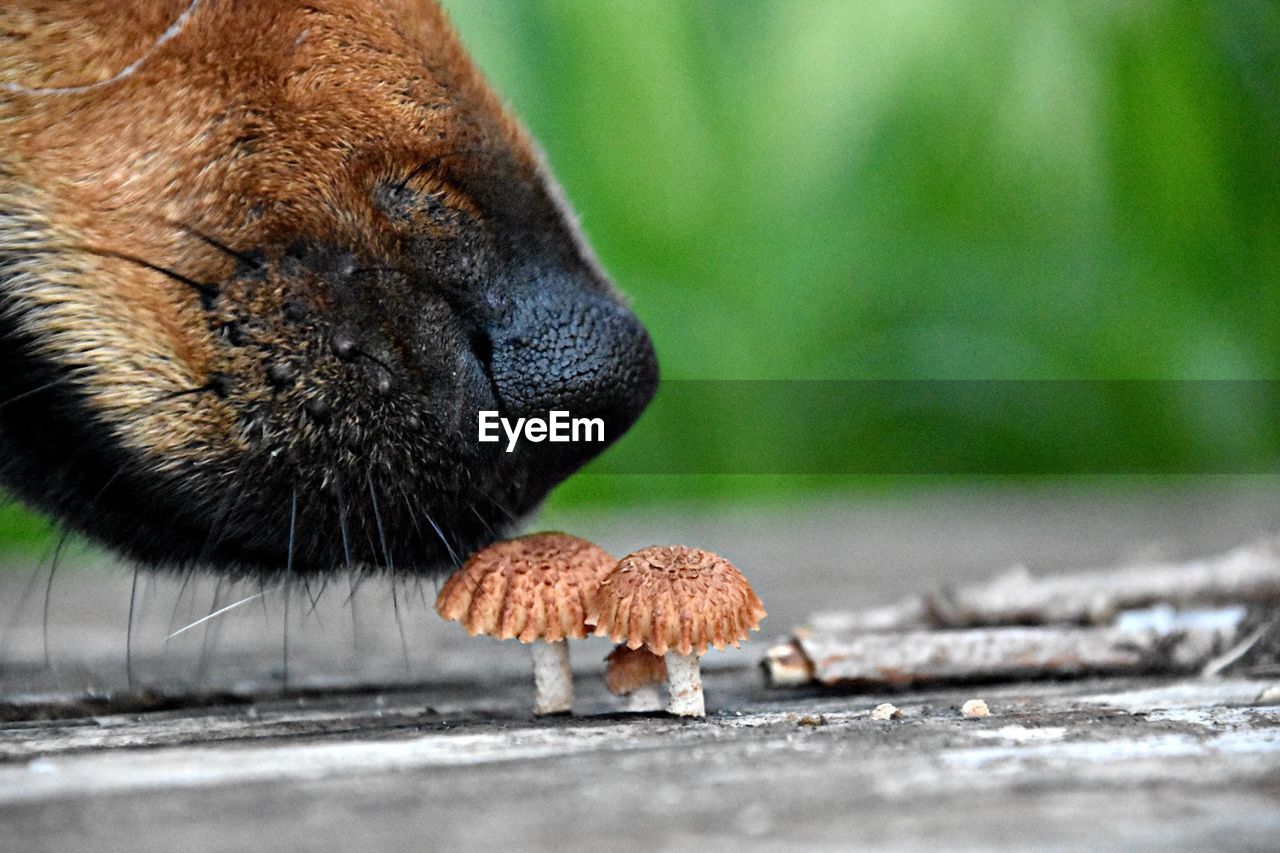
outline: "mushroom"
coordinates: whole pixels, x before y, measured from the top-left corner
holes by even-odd
[[[587,541],[565,533],[546,532],[497,543],[476,553],[444,583],[436,600],[436,610],[445,620],[458,621],[470,635],[482,634],[529,644],[533,660],[536,692],[535,714],[541,715],[569,713],[572,706],[572,684],[567,639],[583,639],[589,634],[583,620],[589,598],[616,563],[606,551]]]
[[[618,645],[606,658],[606,685],[612,694],[629,697],[627,710],[641,713],[661,710],[661,702],[658,687],[668,680],[668,672],[664,658],[644,649],[631,649],[624,645]]]
[[[721,651],[727,644],[739,645],[767,613],[744,576],[727,560],[710,552],[681,546],[653,546],[625,556],[599,586],[588,607],[587,624],[595,627],[595,634],[634,649],[646,648],[655,655],[665,656],[670,696],[668,712],[681,716],[706,716],[698,661],[710,645]]]

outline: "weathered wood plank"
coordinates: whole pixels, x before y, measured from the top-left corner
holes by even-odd
[[[8,620],[28,577],[0,577],[1,623],[13,625],[0,643],[0,696],[21,715],[53,718],[0,724],[0,847],[26,850],[213,850],[642,849],[1022,848],[1031,845],[1100,849],[1163,848],[1265,849],[1280,831],[1280,691],[1268,679],[1117,679],[905,691],[769,690],[752,664],[768,640],[707,661],[708,721],[618,716],[599,676],[607,642],[574,646],[578,717],[535,720],[526,650],[452,632],[423,606],[431,587],[398,597],[410,665],[406,665],[388,589],[371,584],[356,595],[356,618],[332,589],[316,607],[292,607],[289,691],[282,694],[280,600],[240,608],[205,639],[204,626],[165,643],[171,620],[197,619],[236,593],[148,580],[133,631],[136,686],[128,688],[123,659],[130,575],[60,572],[50,609],[51,667],[45,667],[39,600]],[[1155,540],[1171,561],[1213,553],[1259,535],[1280,516],[1280,493],[1249,489],[1176,498],[1144,494],[1140,500],[946,496],[912,505],[828,505],[801,515],[550,520],[620,551],[662,540],[689,541],[728,553],[751,577],[771,611],[765,634],[783,635],[817,606],[868,607],[923,589],[982,580],[993,565],[1027,562],[1039,572],[1126,560]],[[963,720],[958,706],[978,695],[992,707],[988,720]],[[872,721],[869,712],[883,700],[903,708],[901,720]]]
[[[114,748],[67,752],[0,766],[0,820],[12,837],[41,838],[57,849],[135,850],[139,834],[164,847],[186,849],[360,849],[377,837],[394,850],[412,849],[412,841],[447,848],[500,844],[527,849],[636,849],[687,845],[789,847],[811,844],[869,845],[887,837],[961,846],[1041,843],[1045,835],[1107,850],[1137,844],[1197,845],[1211,828],[1231,830],[1214,847],[1254,846],[1280,827],[1273,789],[1280,777],[1280,706],[1257,703],[1271,685],[1247,680],[1173,682],[1109,681],[1065,685],[988,687],[982,693],[994,713],[986,720],[965,720],[957,709],[968,693],[940,692],[894,695],[905,716],[898,721],[873,722],[869,711],[885,696],[803,696],[758,690],[753,673],[737,670],[710,675],[708,693],[723,703],[706,722],[608,716],[537,720],[521,715],[525,699],[511,695],[481,718],[380,719],[370,708],[350,714],[351,730],[282,732],[271,718],[262,732],[241,731],[233,740],[149,749]],[[602,709],[604,697],[591,689],[587,711]],[[1171,803],[1194,808],[1186,814],[1167,814]]]

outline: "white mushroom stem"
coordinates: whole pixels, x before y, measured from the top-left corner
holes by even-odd
[[[687,655],[669,651],[665,656],[666,665],[668,670],[668,681],[670,697],[668,712],[678,716],[705,717],[705,705],[698,656],[693,654]]]
[[[628,697],[626,711],[640,713],[659,711],[663,709],[658,684],[647,684],[636,688]]]
[[[572,708],[572,679],[569,660],[568,643],[564,640],[552,642],[536,641],[530,645],[534,668],[536,694],[535,713],[541,715],[568,713]]]

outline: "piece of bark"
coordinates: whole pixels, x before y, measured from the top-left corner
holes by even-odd
[[[1236,640],[1240,610],[1234,620],[1174,620],[1161,627],[1108,627],[1046,626],[856,633],[807,631],[798,633],[792,642],[775,646],[766,653],[764,668],[772,685],[781,686],[809,683],[872,687],[901,686],[932,682],[979,681],[1101,675],[1172,673],[1196,671]]]
[[[795,687],[811,683],[816,679],[813,664],[800,647],[798,642],[792,639],[773,646],[766,651],[761,663],[767,683],[775,687]]]

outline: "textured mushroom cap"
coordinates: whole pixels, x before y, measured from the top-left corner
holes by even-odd
[[[611,693],[618,695],[627,695],[646,685],[666,683],[668,676],[667,668],[664,658],[645,649],[632,649],[620,644],[606,658],[606,685]]]
[[[470,635],[482,634],[529,643],[537,640],[554,641],[586,638],[588,630],[584,623],[586,607],[596,587],[617,563],[607,552],[590,542],[566,533],[541,533],[496,543],[472,555],[465,564],[445,581],[436,600],[436,610],[444,619],[460,622]]]
[[[708,644],[720,650],[747,638],[749,630],[757,630],[766,612],[746,579],[728,560],[706,551],[680,546],[654,546],[630,554],[602,581],[590,602],[586,624],[595,626],[595,633],[638,650],[642,645],[658,656],[673,650],[685,655],[705,653]]]

